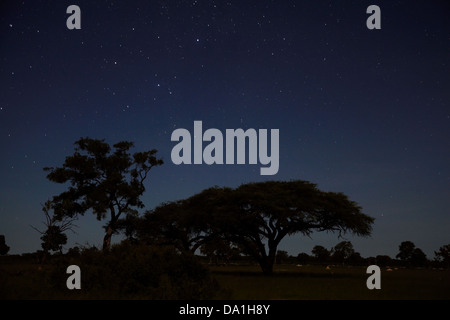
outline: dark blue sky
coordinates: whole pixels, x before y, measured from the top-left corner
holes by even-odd
[[[65,189],[47,180],[42,167],[62,165],[65,157],[73,153],[73,144],[79,137],[103,138],[111,144],[123,140],[135,141],[135,152],[155,148],[166,163],[151,173],[143,199],[148,209],[164,201],[182,199],[215,185],[234,187],[247,182],[300,179],[317,183],[321,190],[343,192],[363,207],[363,211],[376,219],[372,237],[365,239],[348,237],[363,257],[386,254],[394,258],[402,241],[411,240],[431,258],[441,245],[450,244],[450,19],[450,5],[444,1],[90,1],[34,1],[3,1],[0,7],[0,234],[4,234],[11,253],[31,252],[40,249],[40,236],[30,225],[43,229],[41,204]],[[194,120],[202,120],[204,129],[280,129],[280,167],[276,176],[260,176],[259,165],[173,165],[169,154],[175,143],[169,139],[176,128],[185,128],[192,132]],[[69,247],[76,243],[101,246],[103,235],[102,223],[89,213],[78,220],[77,234],[69,233]],[[313,234],[312,239],[297,237],[286,238],[279,247],[291,254],[309,253],[316,243],[330,248],[342,240],[333,234]],[[381,31],[366,28],[367,6],[377,3],[381,10]],[[66,8],[75,3],[81,8],[81,30],[68,30]]]

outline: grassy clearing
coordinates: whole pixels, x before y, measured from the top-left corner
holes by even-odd
[[[321,266],[307,266],[297,267],[293,265],[282,265],[275,268],[274,275],[268,277],[261,274],[257,266],[228,266],[212,268],[213,274],[228,295],[218,298],[225,299],[241,299],[250,300],[254,299],[283,300],[338,300],[342,299],[359,300],[392,300],[426,300],[431,299],[435,300],[450,299],[450,270],[410,269],[398,269],[387,272],[385,267],[381,272],[381,290],[369,290],[366,286],[366,281],[369,276],[366,272],[366,267],[332,267],[328,270]]]
[[[210,267],[213,276],[218,282],[221,288],[213,299],[234,300],[363,300],[446,300],[450,299],[450,270],[416,269],[396,269],[389,271],[382,267],[381,276],[381,290],[369,290],[366,286],[366,281],[369,276],[366,272],[366,267],[332,267],[328,270],[322,266],[314,266],[276,265],[273,276],[264,276],[258,266],[238,265]],[[57,295],[51,290],[48,281],[46,266],[42,269],[36,264],[13,264],[0,264],[0,299],[115,299],[105,293],[92,296],[67,290],[67,294]]]

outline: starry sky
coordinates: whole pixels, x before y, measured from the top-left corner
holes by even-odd
[[[112,144],[123,140],[134,141],[136,152],[156,148],[165,163],[151,171],[142,200],[149,209],[165,201],[183,199],[214,185],[235,187],[248,182],[300,179],[315,183],[324,191],[343,192],[363,207],[363,212],[376,219],[371,237],[338,239],[336,234],[313,234],[311,238],[292,236],[283,240],[278,248],[294,255],[303,252],[310,254],[314,244],[330,248],[343,240],[349,240],[363,257],[385,254],[394,258],[402,241],[413,241],[431,260],[441,245],[450,244],[450,6],[447,1],[291,1],[287,0],[175,1],[90,1],[6,0],[0,5],[0,234],[4,234],[12,255],[40,250],[40,235],[31,227],[44,228],[41,207],[45,201],[65,190],[64,186],[47,181],[43,167],[61,166],[66,156],[73,154],[73,143],[81,137],[98,138]],[[260,165],[174,165],[171,160],[171,133],[178,128],[185,128],[192,133],[194,120],[202,120],[204,129],[279,129],[279,172],[273,176],[260,176]],[[77,221],[76,234],[69,231],[67,248],[77,244],[101,246],[104,221],[97,222],[94,215],[86,214]],[[366,8],[373,3],[381,8],[381,30],[368,30]],[[81,11],[81,29],[69,30],[66,25],[68,5],[77,4]]]

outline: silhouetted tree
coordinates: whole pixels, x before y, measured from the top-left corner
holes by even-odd
[[[49,252],[50,251],[58,251],[62,254],[62,248],[67,242],[67,236],[64,232],[69,230],[74,232],[73,228],[77,226],[73,223],[77,218],[71,218],[67,216],[64,216],[57,220],[55,217],[50,214],[51,207],[52,205],[51,201],[47,201],[43,206],[42,210],[43,210],[45,218],[44,224],[47,228],[43,231],[42,231],[32,226],[32,228],[39,232],[42,235],[40,239],[42,240],[41,246],[43,249],[43,256],[40,263],[44,263]]]
[[[377,260],[376,257],[371,256],[369,257],[368,257],[365,259],[367,264],[370,265],[372,265],[377,264]]]
[[[339,243],[332,249],[333,254],[332,255],[332,259],[337,262],[344,264],[349,257],[353,254],[355,253],[352,243],[349,241],[343,241]]]
[[[297,262],[301,264],[305,264],[310,262],[311,258],[307,253],[302,252],[298,254],[296,258]]]
[[[417,248],[416,248],[414,243],[410,241],[405,241],[400,244],[399,248],[399,252],[396,256],[396,258],[399,258],[402,262],[408,266],[424,266],[428,261],[425,254],[421,249]]]
[[[399,246],[399,252],[396,256],[396,257],[404,262],[410,262],[411,260],[412,255],[415,248],[415,244],[413,242],[409,241],[403,241]]]
[[[420,267],[426,266],[426,265],[428,261],[426,257],[426,254],[419,248],[415,248],[412,253],[411,259],[411,263],[413,266]]]
[[[341,234],[349,232],[361,236],[370,236],[373,218],[361,213],[361,209],[355,202],[351,201],[342,193],[324,192],[317,189],[316,185],[305,181],[294,181],[286,182],[268,181],[268,182],[244,184],[235,189],[214,187],[205,190],[200,193],[180,202],[182,212],[187,212],[193,222],[198,228],[199,235],[205,240],[208,236],[219,236],[241,249],[243,253],[252,257],[258,262],[265,274],[272,274],[278,244],[286,236],[298,233],[309,235],[314,231],[329,231]]]
[[[389,266],[393,264],[393,262],[392,258],[386,255],[377,255],[376,258],[375,264],[381,267],[384,267]]]
[[[123,233],[128,241],[131,243],[136,244],[138,241],[138,230],[139,225],[142,221],[142,219],[137,215],[132,214],[128,214],[123,218],[118,219],[118,220],[116,224],[116,230],[114,230],[118,233]]]
[[[353,252],[347,259],[347,263],[351,265],[357,266],[359,265],[363,265],[366,261],[367,260],[363,258],[359,252]]]
[[[283,250],[278,250],[276,254],[276,263],[278,264],[282,264],[287,263],[289,259],[289,255],[287,251]]]
[[[450,244],[446,244],[448,245],[441,246],[438,251],[435,251],[435,260],[439,262],[443,267],[448,268],[450,267]]]
[[[5,235],[0,235],[0,255],[5,255],[9,252],[10,248],[10,247],[6,245]]]
[[[331,254],[331,252],[327,249],[324,247],[320,245],[315,245],[317,246],[314,246],[311,252],[313,255],[316,261],[320,263],[326,263],[329,261]]]
[[[63,233],[61,229],[57,226],[49,226],[41,238],[42,242],[41,247],[46,251],[58,251],[62,254],[62,246],[66,244],[67,242],[67,235]]]
[[[114,152],[110,146],[102,140],[87,138],[82,138],[75,142],[75,151],[73,155],[67,157],[61,168],[44,168],[48,173],[47,178],[51,181],[58,183],[71,183],[66,191],[52,198],[52,207],[56,219],[61,219],[66,216],[73,217],[80,215],[91,209],[99,221],[105,219],[108,212],[110,216],[105,228],[105,234],[103,242],[103,249],[110,249],[112,234],[117,231],[117,224],[121,216],[132,215],[137,215],[136,208],[145,207],[139,197],[145,192],[144,181],[152,168],[162,164],[163,160],[155,158],[156,150],[152,150],[144,152],[137,152],[132,155],[128,152],[133,146],[132,142],[124,141],[113,144]]]

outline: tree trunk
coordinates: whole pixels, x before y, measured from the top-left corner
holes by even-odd
[[[272,275],[273,273],[273,268],[275,260],[275,254],[272,253],[270,249],[269,251],[269,255],[265,257],[261,257],[259,260],[259,263],[264,275]]]
[[[272,275],[273,273],[273,264],[268,263],[268,261],[264,259],[265,260],[261,260],[259,263],[264,275]]]
[[[269,251],[267,256],[264,255],[264,256],[259,259],[259,263],[264,274],[267,275],[272,275],[273,273],[273,266],[274,266],[277,249],[277,244],[269,240]]]
[[[108,225],[105,236],[104,235],[103,244],[103,251],[106,251],[110,249],[111,245],[111,240],[113,232],[112,226]]]

